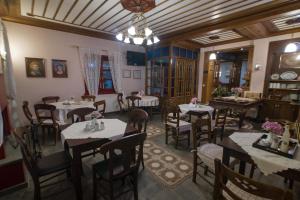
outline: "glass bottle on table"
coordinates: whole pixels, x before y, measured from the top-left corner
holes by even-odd
[[[289,125],[285,125],[285,130],[282,137],[282,141],[280,147],[280,151],[286,153],[288,152],[289,148],[290,133],[289,129]]]

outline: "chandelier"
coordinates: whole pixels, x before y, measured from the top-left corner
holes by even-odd
[[[148,11],[154,8],[155,6],[155,1],[153,0],[121,0],[121,2],[124,8],[134,13],[130,21],[129,26],[126,30],[127,31],[119,32],[116,36],[116,38],[120,41],[122,41],[126,43],[131,43],[131,40],[134,44],[138,45],[142,45],[145,40],[147,45],[152,45],[153,43],[157,43],[160,41],[158,38],[148,26],[148,24],[146,18],[143,14],[143,13]]]

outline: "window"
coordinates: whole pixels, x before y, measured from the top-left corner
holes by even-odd
[[[109,61],[108,60],[108,56],[102,55],[101,58],[100,79],[99,82],[99,87],[98,94],[110,94],[115,93],[113,85],[112,76],[110,69]]]

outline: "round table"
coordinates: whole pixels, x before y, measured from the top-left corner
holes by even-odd
[[[189,112],[190,111],[203,112],[207,112],[205,111],[209,112],[210,116],[212,117],[214,109],[213,107],[206,105],[199,105],[195,106],[194,104],[180,104],[179,107],[182,113],[185,114]]]
[[[140,107],[151,107],[158,106],[159,104],[159,98],[155,96],[141,96],[141,101],[140,99],[139,104],[135,104],[138,105]]]
[[[60,101],[60,102],[49,103],[52,105],[56,106],[56,108],[59,112],[59,121],[63,123],[64,123],[68,112],[75,109],[80,108],[95,108],[93,104],[94,104],[94,102],[88,101],[70,102],[69,103],[71,104],[67,105],[65,104],[68,103],[64,101]]]

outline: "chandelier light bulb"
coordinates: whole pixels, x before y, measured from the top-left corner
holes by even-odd
[[[130,26],[132,27],[128,28],[128,34],[133,35],[137,34],[136,33],[135,27],[134,26]]]
[[[134,37],[133,40],[134,44],[141,45],[143,43],[144,39],[141,37]]]
[[[125,43],[130,43],[129,37],[126,36],[124,40]]]
[[[146,38],[147,37],[151,35],[152,34],[152,30],[147,27],[144,29],[145,33]]]
[[[154,36],[153,38],[153,42],[156,43],[158,43],[160,41],[157,36]]]
[[[216,60],[216,54],[215,53],[211,53],[209,57],[209,60]]]
[[[297,45],[294,43],[288,43],[290,44],[286,45],[284,52],[287,53],[296,52],[297,50]]]
[[[122,33],[118,33],[116,36],[116,38],[120,41],[124,40],[123,39],[123,34]]]
[[[151,40],[152,39],[148,39],[147,41],[147,45],[152,45],[153,44]]]

